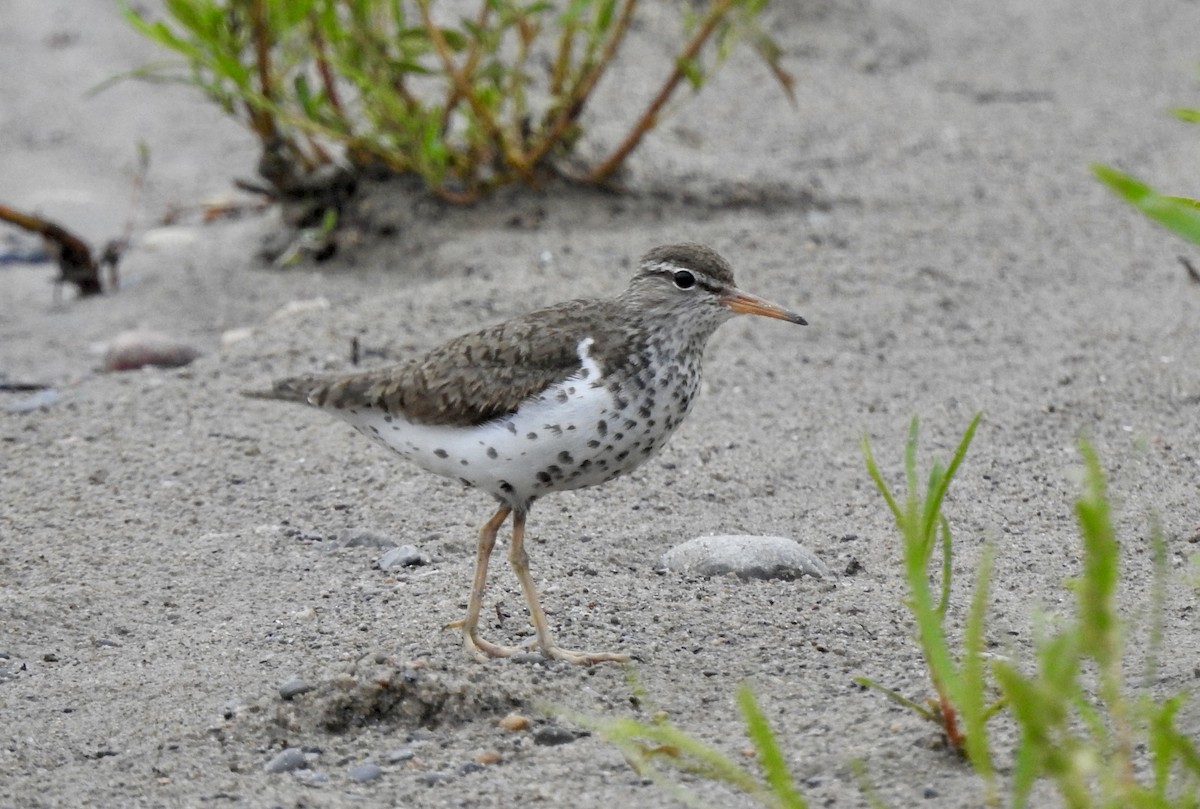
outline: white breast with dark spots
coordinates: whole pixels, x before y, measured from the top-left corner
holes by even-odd
[[[412,424],[400,417],[385,415],[376,410],[331,410],[361,432],[431,472],[459,479],[521,508],[547,493],[599,484],[631,470],[655,454],[686,413],[699,382],[698,369],[678,370],[667,377],[652,378],[647,368],[620,388],[605,382],[602,371],[589,352],[592,341],[589,337],[578,344],[581,371],[523,404],[515,414],[472,428]]]

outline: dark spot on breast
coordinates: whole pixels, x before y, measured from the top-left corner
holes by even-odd
[[[570,453],[566,451],[563,451],[558,454],[558,460],[562,463],[568,465],[572,465],[574,462],[574,460]]]
[[[624,433],[618,432],[613,435],[614,440],[618,442],[622,441],[624,437]]]
[[[642,448],[641,452],[643,455],[647,455],[651,454],[654,450],[653,445],[649,445],[643,448]]]
[[[499,488],[503,491],[507,493],[511,493],[513,491],[513,487],[508,481],[501,480],[499,483]]]
[[[469,464],[468,460],[466,459],[461,459],[460,461],[460,465],[464,466],[468,466]]]
[[[590,439],[587,443],[588,448],[595,449],[600,446],[600,441],[594,439]]]
[[[518,432],[514,423],[510,421],[505,425],[507,430],[514,435]]]
[[[546,471],[550,473],[554,477],[561,477],[562,473],[562,468],[556,465],[552,465],[548,467]]]
[[[577,427],[573,424],[566,426],[566,431],[575,431]]]
[[[472,487],[474,484],[470,481],[464,478],[460,477],[457,479],[465,486]]]
[[[618,461],[623,461],[627,458],[629,454],[629,450],[623,450],[615,456]]]
[[[638,422],[634,420],[630,419],[626,420],[624,425],[626,430],[632,431],[637,428]]]
[[[551,481],[551,477],[549,473],[544,470],[537,472],[536,476],[539,481],[544,484],[549,484]]]
[[[601,469],[608,469],[608,461],[605,459],[599,459],[597,462],[597,466]]]
[[[443,449],[439,448],[434,450],[434,455],[440,458],[444,459],[448,457],[448,453]]]
[[[494,447],[489,446],[486,451],[487,456],[492,459],[498,458],[498,454]]]
[[[538,434],[535,432],[530,431],[532,432],[527,433],[527,439],[531,440],[535,440],[538,438]]]
[[[652,428],[657,424],[656,420],[652,419],[648,419],[645,424],[648,429]]]
[[[584,459],[579,465],[579,469],[586,470],[591,467],[592,463],[591,459]]]
[[[564,404],[568,402],[569,398],[568,393],[564,390],[559,390],[556,395],[556,399],[559,403]]]
[[[383,420],[387,423],[392,423],[394,420],[393,416],[389,415],[385,415]]]
[[[652,415],[652,411],[649,405],[645,404],[639,408],[639,415],[643,418],[648,418]]]
[[[597,422],[596,427],[598,435],[602,437],[606,435],[608,430],[608,426],[606,421],[602,419]]]
[[[379,430],[373,425],[372,424],[369,428],[372,433],[376,436],[378,437],[379,435]]]

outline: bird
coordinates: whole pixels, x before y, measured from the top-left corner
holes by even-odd
[[[571,300],[451,339],[422,356],[393,366],[353,373],[296,376],[278,381],[268,390],[246,392],[253,397],[306,403],[347,422],[358,431],[428,471],[459,480],[492,496],[498,507],[478,530],[473,577],[465,616],[445,626],[461,630],[466,652],[479,660],[508,657],[534,646],[546,658],[584,665],[629,660],[623,652],[576,652],[557,646],[539,599],[524,542],[527,517],[534,503],[552,493],[600,485],[632,471],[658,453],[689,412],[699,391],[705,343],[721,324],[741,313],[807,325],[802,316],[737,288],[730,263],[709,246],[683,243],[654,247],[643,256],[625,290],[613,297]],[[526,646],[502,646],[480,637],[479,624],[490,558],[501,527],[512,516],[508,559],[523,592],[535,635]]]

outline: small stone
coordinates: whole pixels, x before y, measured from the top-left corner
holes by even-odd
[[[93,645],[97,648],[118,648],[122,645],[120,642],[106,638],[100,638],[93,641]]]
[[[426,564],[426,560],[413,545],[403,545],[392,548],[379,557],[376,563],[380,570],[386,571],[398,568],[417,566]]]
[[[555,746],[574,742],[579,736],[573,731],[558,725],[551,724],[540,727],[533,734],[535,744],[543,746]]]
[[[525,730],[529,727],[530,721],[528,717],[515,713],[510,713],[498,721],[498,726],[504,730],[513,731]]]
[[[52,663],[59,662],[59,657],[54,653],[45,653],[42,658],[43,662]]]
[[[465,763],[458,768],[457,775],[462,776],[481,771],[485,769],[485,767],[477,762],[472,761]]]
[[[352,767],[347,770],[347,777],[352,780],[364,783],[376,780],[382,776],[383,772],[382,768],[376,764],[370,762]]]
[[[743,535],[725,535],[695,538],[668,550],[661,558],[661,564],[669,570],[689,575],[710,576],[723,576],[731,573],[745,579],[775,579],[792,580],[804,575],[824,578],[830,575],[827,566],[814,554],[793,540],[782,537]]]
[[[293,677],[282,683],[279,687],[279,693],[281,698],[286,701],[289,701],[295,697],[313,690],[313,686],[303,679],[298,677]]]
[[[387,759],[388,763],[394,764],[409,761],[415,757],[415,752],[412,748],[404,747],[392,751],[388,754]]]
[[[308,760],[301,748],[289,747],[276,754],[264,767],[265,772],[274,774],[279,773],[291,772],[308,767]]]
[[[448,782],[452,780],[453,776],[447,773],[440,771],[431,771],[423,773],[420,777],[420,780],[427,785],[431,786]]]
[[[501,760],[501,755],[495,751],[490,750],[480,752],[475,758],[475,763],[484,766],[495,764]]]
[[[926,785],[922,791],[922,798],[929,799],[939,797],[939,792],[932,785]]]
[[[201,354],[198,350],[175,337],[163,333],[140,329],[121,333],[111,341],[104,353],[103,366],[106,371],[122,371],[133,370],[149,366],[154,367],[172,368],[188,365]]]

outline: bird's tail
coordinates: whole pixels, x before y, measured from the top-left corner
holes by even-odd
[[[269,390],[250,390],[242,391],[242,395],[253,398],[288,401],[311,405],[311,398],[316,391],[325,384],[325,380],[321,377],[314,375],[305,375],[276,381]]]

